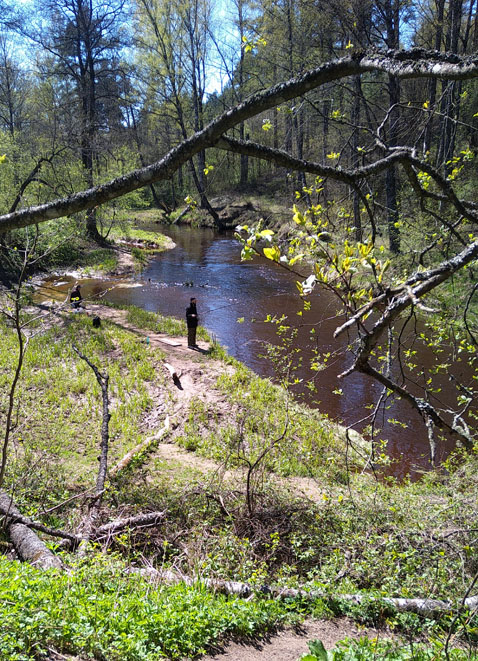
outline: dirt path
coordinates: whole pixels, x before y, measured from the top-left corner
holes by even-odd
[[[194,397],[199,397],[204,400],[219,405],[224,400],[214,388],[217,377],[229,369],[232,373],[232,368],[228,368],[221,362],[209,359],[206,367],[203,363],[204,357],[208,352],[210,347],[206,342],[198,341],[199,350],[193,350],[187,347],[187,337],[174,337],[148,330],[138,328],[127,322],[127,311],[91,303],[87,308],[90,315],[97,315],[102,319],[106,319],[146,339],[151,347],[160,349],[165,355],[164,365],[170,365],[179,378],[175,381],[171,380],[171,388],[178,403],[186,404]],[[171,376],[167,367],[164,366],[165,374]]]
[[[223,479],[240,477],[241,470],[224,472],[218,463],[186,450],[174,444],[174,437],[182,433],[182,422],[192,399],[199,399],[218,415],[227,419],[231,414],[231,407],[226,395],[216,389],[217,378],[225,373],[233,373],[234,368],[207,356],[211,346],[206,342],[198,340],[199,350],[188,349],[187,337],[175,337],[134,326],[127,321],[127,311],[89,302],[86,313],[90,317],[97,316],[131,332],[147,341],[151,348],[160,350],[163,356],[160,361],[166,378],[167,387],[172,395],[172,402],[165,410],[164,403],[165,397],[164,386],[151,386],[150,394],[155,405],[146,415],[142,424],[145,436],[150,438],[164,426],[165,413],[170,416],[170,421],[175,432],[170,434],[167,442],[155,443],[155,455],[160,457],[164,462],[174,465],[181,464],[186,468],[206,474],[220,473]],[[277,475],[276,482],[300,495],[317,502],[323,498],[323,489],[313,478],[301,477],[282,478]],[[51,312],[55,311],[55,319],[69,315],[69,309],[44,306],[45,329],[53,324]],[[171,370],[177,375],[177,379],[172,379]]]
[[[309,652],[308,642],[317,639],[321,640],[326,649],[332,649],[337,642],[347,637],[357,639],[363,636],[376,637],[378,632],[371,629],[360,629],[350,620],[346,618],[338,618],[333,620],[305,621],[299,630],[286,629],[266,639],[260,640],[250,644],[240,643],[232,643],[228,645],[220,652],[201,657],[201,661],[297,661],[302,654]]]

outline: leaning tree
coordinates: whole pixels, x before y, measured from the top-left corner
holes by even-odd
[[[417,137],[403,144],[384,138],[384,129],[396,109],[392,106],[383,115],[373,131],[373,139],[353,167],[345,168],[332,158],[326,163],[299,159],[286,152],[254,142],[234,139],[228,132],[246,120],[332,83],[372,75],[402,81],[424,80],[463,81],[478,78],[478,57],[412,49],[407,51],[361,51],[327,63],[251,96],[228,110],[152,164],[65,198],[0,216],[0,233],[88,210],[145,186],[171,178],[174,172],[203,150],[213,148],[268,161],[286,169],[310,173],[354,193],[361,206],[361,238],[351,230],[344,242],[331,241],[329,219],[324,221],[323,204],[310,204],[307,209],[296,208],[294,216],[299,232],[294,251],[284,252],[269,230],[249,230],[243,240],[245,257],[259,249],[261,239],[271,241],[264,251],[266,257],[295,270],[305,247],[315,263],[311,274],[304,265],[299,273],[306,280],[301,292],[305,297],[317,283],[331,290],[337,295],[346,318],[335,334],[350,333],[351,366],[342,376],[358,370],[382,383],[385,394],[392,393],[408,401],[418,412],[427,426],[430,442],[433,447],[437,428],[453,435],[469,448],[475,441],[469,422],[475,396],[473,387],[461,382],[456,383],[458,394],[456,406],[443,405],[438,397],[432,397],[433,388],[422,375],[418,378],[402,367],[396,372],[390,368],[393,357],[404,358],[409,350],[402,342],[403,330],[421,308],[427,315],[445,283],[459,277],[463,289],[461,314],[463,331],[458,342],[473,362],[477,344],[470,318],[473,297],[478,287],[467,275],[478,255],[478,241],[475,236],[478,219],[478,204],[460,193],[459,174],[474,155],[465,148],[455,159],[451,173],[437,166],[417,146]],[[426,232],[407,273],[390,267],[390,260],[381,259],[377,210],[373,194],[374,185],[391,171],[400,171],[407,182],[416,212],[434,224],[428,241]],[[431,344],[435,340],[424,333],[424,339]],[[397,231],[402,222],[397,216]],[[315,194],[321,194],[319,182]]]

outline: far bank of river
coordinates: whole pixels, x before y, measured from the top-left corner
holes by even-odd
[[[370,405],[376,403],[382,388],[366,376],[355,374],[339,381],[336,376],[345,370],[351,360],[342,343],[333,340],[333,332],[340,323],[334,299],[322,291],[311,296],[312,308],[302,316],[296,314],[303,308],[295,285],[296,277],[264,258],[241,264],[239,244],[231,234],[218,234],[209,229],[194,229],[182,226],[160,230],[170,236],[177,245],[174,249],[157,254],[142,273],[131,280],[83,280],[83,292],[86,297],[92,297],[112,287],[105,295],[105,299],[118,304],[131,304],[168,316],[183,317],[191,295],[197,298],[200,321],[233,356],[263,376],[276,377],[270,361],[264,357],[263,342],[278,343],[275,325],[264,321],[267,315],[287,316],[287,323],[298,327],[298,333],[295,345],[302,349],[303,365],[295,375],[303,382],[297,386],[297,394],[331,418],[362,431],[370,414]],[[425,427],[417,413],[405,402],[397,401],[382,406],[375,422],[380,431],[376,437],[388,441],[387,453],[395,463],[387,472],[400,477],[428,467],[429,450]],[[307,366],[315,348],[322,352],[338,352],[325,371],[311,372]],[[438,460],[449,452],[450,444],[442,444],[438,451]],[[62,278],[63,285],[49,282],[56,289],[68,289],[71,280]],[[317,392],[311,393],[305,386],[306,380],[313,377]],[[423,347],[420,361],[430,360],[429,352]],[[309,335],[313,327],[316,334]]]

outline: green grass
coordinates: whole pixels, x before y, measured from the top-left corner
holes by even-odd
[[[162,251],[172,246],[172,241],[168,237],[157,232],[143,230],[126,224],[120,224],[113,227],[109,236],[110,240],[139,241],[154,245],[148,245],[148,248],[157,251]]]
[[[263,633],[279,624],[298,617],[288,605],[272,600],[246,601],[209,592],[199,584],[193,587],[153,585],[137,575],[125,573],[125,564],[103,554],[87,562],[75,561],[69,572],[46,572],[0,558],[0,590],[2,597],[0,604],[0,646],[2,658],[11,661],[34,661],[50,649],[69,654],[81,653],[82,658],[107,659],[111,661],[156,661],[161,658],[178,659],[204,653],[207,647],[228,635],[249,636],[258,632]]]
[[[344,438],[337,425],[331,423],[317,412],[296,403],[285,390],[265,379],[259,377],[246,367],[236,362],[232,373],[225,372],[217,381],[217,388],[233,406],[227,420],[219,419],[213,406],[210,411],[199,397],[191,402],[185,433],[178,441],[185,447],[220,461],[227,457],[230,466],[244,466],[247,460],[254,462],[267,447],[273,445],[262,462],[268,470],[283,476],[298,475],[324,478],[329,482],[346,484],[347,478],[344,463]],[[363,459],[351,449],[349,460],[349,468],[363,468]]]
[[[78,228],[41,261],[42,266],[49,268],[67,268],[71,270],[81,268],[88,272],[102,272],[106,273],[115,271],[118,265],[118,256],[114,243],[119,240],[144,242],[147,246],[143,248],[133,246],[131,251],[138,268],[141,268],[153,252],[162,251],[172,247],[172,241],[166,236],[154,231],[147,231],[134,227],[136,212],[125,212],[124,219],[117,221],[110,231],[106,240],[112,242],[110,246],[98,247],[98,245],[86,239],[79,233]],[[144,219],[148,218],[157,219],[157,211],[151,210],[142,210]]]
[[[13,446],[7,476],[9,483],[20,481],[37,502],[43,499],[54,500],[67,483],[72,487],[78,480],[87,488],[95,477],[101,424],[101,393],[92,369],[73,352],[72,342],[103,372],[108,372],[110,380],[111,416],[110,427],[112,463],[143,439],[142,417],[153,405],[148,385],[164,383],[162,372],[156,368],[163,355],[159,350],[152,351],[133,334],[104,320],[100,329],[92,329],[90,317],[75,315],[70,318],[66,328],[60,323],[45,332],[34,335],[30,341],[18,393],[20,416],[12,437]],[[0,337],[0,383],[3,401],[12,373],[11,357],[16,351],[14,336],[4,325]],[[63,479],[68,472],[69,480]]]
[[[156,313],[147,311],[134,306],[121,306],[128,311],[127,322],[140,328],[150,330],[157,333],[163,333],[175,337],[183,337],[187,335],[187,331],[186,322],[172,317],[166,317]],[[205,341],[211,341],[206,331],[203,327],[198,327],[198,337]]]
[[[145,224],[149,224],[153,222],[157,222],[162,220],[164,216],[164,212],[162,210],[153,208],[137,208],[133,209],[115,209],[115,216],[119,224],[126,223],[130,224],[133,223],[136,225],[144,223]],[[106,212],[108,215],[108,208],[106,207],[107,211]],[[110,212],[112,216],[112,211],[110,211]]]
[[[172,565],[188,574],[293,586],[304,586],[336,596],[347,592],[374,596],[443,598],[461,600],[478,568],[474,530],[478,529],[477,493],[477,455],[455,455],[441,471],[430,473],[418,483],[375,482],[370,476],[346,471],[344,442],[336,427],[316,413],[289,401],[284,391],[230,359],[216,385],[219,403],[211,407],[196,397],[180,420],[185,423],[180,441],[184,446],[211,457],[227,469],[253,463],[274,439],[280,439],[252,474],[253,512],[248,511],[243,473],[238,470],[234,483],[205,477],[180,465],[164,462],[153,452],[109,485],[104,500],[105,518],[113,518],[123,511],[165,510],[169,515],[159,530],[136,531],[111,543],[130,562],[145,557],[165,566]],[[7,475],[7,488],[15,485],[15,497],[22,512],[37,517],[46,509],[92,486],[96,474],[101,418],[101,394],[92,370],[71,350],[73,340],[98,367],[110,375],[111,429],[110,466],[151,432],[142,426],[143,417],[159,405],[169,412],[173,396],[165,389],[159,400],[152,400],[152,386],[163,388],[162,355],[132,333],[104,320],[100,329],[93,329],[89,317],[72,314],[66,326],[59,321],[45,331],[39,322],[31,339],[20,384]],[[338,601],[329,609],[368,623],[385,623],[391,628],[417,635],[429,626],[422,618],[395,614],[373,605],[354,606]],[[16,351],[13,329],[0,320],[0,406],[4,409]],[[185,333],[185,323],[128,307],[128,321],[139,327],[174,334]],[[318,502],[308,502],[276,476],[314,475]],[[75,529],[80,516],[79,499],[41,520],[48,525]],[[33,615],[35,632],[39,626],[56,631],[49,609],[42,625]],[[207,370],[208,356],[193,356]],[[289,423],[284,433],[288,405]],[[115,658],[109,648],[105,658]],[[474,636],[471,623],[467,634]],[[223,356],[219,347],[214,356]]]
[[[100,248],[90,244],[81,239],[74,239],[61,245],[53,251],[51,255],[46,259],[42,260],[42,264],[51,268],[67,268],[71,270],[82,268],[88,271],[99,271],[108,272],[113,271],[117,268],[118,258],[116,253],[111,247]]]

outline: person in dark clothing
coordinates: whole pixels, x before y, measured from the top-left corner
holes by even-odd
[[[80,291],[80,286],[78,283],[72,290],[70,294],[70,299],[71,307],[76,310],[80,308],[81,306],[82,297]]]
[[[186,311],[186,319],[188,331],[188,348],[198,348],[196,342],[196,334],[198,323],[198,318],[196,306],[196,298],[192,297],[190,300],[190,304]]]

